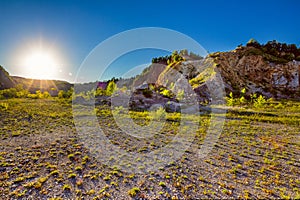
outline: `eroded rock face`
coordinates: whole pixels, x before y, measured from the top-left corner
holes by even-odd
[[[300,61],[292,61],[285,63],[277,64],[265,60],[265,56],[257,54],[254,47],[243,47],[229,52],[215,53],[204,59],[198,60],[189,60],[171,64],[167,66],[152,64],[149,69],[135,80],[135,87],[145,84],[152,83],[157,87],[162,86],[170,90],[176,95],[184,91],[185,100],[194,99],[196,93],[198,102],[205,102],[222,103],[225,96],[231,92],[238,97],[242,89],[246,88],[246,96],[255,93],[261,94],[269,98],[284,99],[291,98],[296,99],[300,99]],[[137,93],[132,98],[132,106],[141,107],[145,110],[154,104],[161,104],[165,105],[170,99],[163,98],[159,95],[153,94],[152,97],[144,97]]]
[[[165,84],[168,88],[172,83],[174,86],[173,91],[176,95],[181,89],[188,91],[190,87],[186,83],[188,82],[192,85],[193,89],[199,96],[200,101],[212,100],[213,88],[217,91],[221,84],[214,85],[214,78],[217,74],[221,75],[227,96],[231,92],[238,95],[243,88],[246,88],[247,95],[258,93],[270,98],[271,97],[279,99],[286,98],[291,98],[300,99],[300,80],[299,76],[300,72],[300,61],[292,61],[282,64],[277,64],[266,61],[264,59],[261,55],[245,55],[242,50],[236,50],[231,52],[217,53],[212,56],[199,61],[189,61],[183,62],[172,67],[167,68],[159,75],[157,83],[161,85]],[[192,81],[196,79],[196,83]]]
[[[248,94],[253,93],[260,93],[268,97],[281,98],[300,98],[299,81],[300,66],[300,62],[296,61],[291,61],[287,63],[283,64],[277,64],[268,62],[264,60],[262,56],[258,55],[242,55],[241,52],[234,51],[232,52],[220,53],[214,60],[224,80],[231,87],[226,87],[227,92],[234,92],[238,93],[242,88],[246,88]]]

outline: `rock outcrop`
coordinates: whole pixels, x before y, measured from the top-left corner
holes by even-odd
[[[190,61],[185,61],[177,63],[172,66],[167,66],[157,78],[157,85],[163,85],[168,88],[173,87],[172,91],[176,94],[181,89],[188,90],[189,86],[192,86],[193,90],[197,93],[201,101],[211,100],[212,88],[218,89],[218,85],[221,86],[216,78],[218,74],[222,77],[223,84],[227,95],[231,92],[238,96],[244,87],[247,91],[246,95],[255,94],[253,93],[261,94],[269,98],[282,99],[300,99],[300,61],[295,61],[295,60],[284,63],[276,63],[265,60],[264,56],[248,53],[253,51],[254,47],[240,47],[235,50],[228,52],[215,53],[202,60]],[[217,82],[217,86],[212,86],[213,82]],[[186,80],[187,80],[190,85],[187,84]]]
[[[217,68],[226,84],[226,90],[227,92],[239,93],[241,89],[246,88],[247,94],[255,93],[259,93],[267,97],[271,97],[279,99],[286,98],[291,98],[300,99],[300,83],[299,79],[300,69],[300,62],[296,60],[278,64],[264,60],[263,56],[259,55],[249,55],[245,54],[246,49],[238,49],[230,52],[219,53],[211,55],[213,58]]]
[[[14,82],[7,71],[1,66],[0,67],[0,89],[7,89],[13,87],[14,87],[15,83],[14,85]]]

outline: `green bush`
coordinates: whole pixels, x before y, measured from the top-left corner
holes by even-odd
[[[10,98],[16,98],[17,96],[17,89],[15,88],[11,88],[9,89],[5,89],[0,91],[0,95],[7,99]]]
[[[51,97],[50,93],[46,91],[44,91],[43,96],[42,94],[43,98],[47,98]]]
[[[234,93],[230,92],[229,97],[226,97],[226,103],[228,106],[232,106],[236,105],[236,100],[233,96],[233,94]]]
[[[154,119],[159,119],[157,120],[165,119],[166,115],[166,112],[164,108],[163,107],[159,107],[157,110],[153,111],[150,112],[150,116]]]
[[[173,95],[171,91],[166,89],[161,89],[163,90],[159,93],[166,97],[171,98]]]
[[[107,96],[111,96],[115,91],[117,88],[117,86],[115,82],[114,81],[110,81],[108,84],[107,88],[106,89],[106,94]]]
[[[62,90],[61,89],[58,93],[58,98],[61,99],[68,99],[72,98],[72,96],[74,92],[74,88],[73,87],[66,92]]]
[[[258,108],[262,107],[266,104],[267,100],[265,98],[265,96],[264,98],[261,94],[257,99],[254,100],[254,105],[253,103],[254,107]]]
[[[8,103],[0,103],[0,110],[7,110],[9,106]]]
[[[177,99],[180,101],[183,100],[185,92],[184,94],[184,90],[179,90],[177,95]]]

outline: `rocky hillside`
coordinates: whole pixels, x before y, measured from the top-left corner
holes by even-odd
[[[230,52],[218,53],[211,55],[211,56],[216,64],[216,67],[221,74],[226,85],[227,92],[231,92],[238,93],[242,88],[246,88],[248,94],[253,93],[259,93],[265,96],[281,99],[284,98],[300,98],[300,81],[299,77],[300,71],[300,61],[296,61],[294,60],[283,63],[270,62],[264,58],[264,55],[256,55],[252,53],[255,47],[242,47]]]
[[[211,99],[208,84],[212,84],[215,80],[217,74],[221,75],[227,96],[231,91],[234,95],[239,96],[241,90],[245,88],[248,96],[254,93],[261,94],[269,98],[284,99],[300,99],[300,80],[299,76],[300,72],[300,49],[295,48],[295,46],[271,42],[265,45],[261,45],[254,41],[250,41],[246,46],[241,46],[230,52],[219,52],[211,54],[207,58],[197,60],[185,59],[170,63],[165,66],[152,64],[142,75],[136,78],[135,83],[154,83],[159,86],[164,86],[171,89],[176,94],[182,90],[188,91],[189,86],[186,82],[188,81],[192,88],[199,96],[200,100],[205,101]],[[214,85],[216,90],[219,86]]]
[[[35,93],[37,90],[46,91],[50,92],[53,95],[57,95],[58,91],[61,90],[67,91],[68,90],[74,85],[65,81],[55,80],[45,80],[31,79],[20,77],[14,76],[10,76],[8,72],[1,66],[0,67],[0,89],[7,89],[15,87],[17,85],[22,85],[24,89],[28,89],[31,93]]]
[[[73,84],[66,82],[68,81],[52,80],[47,80],[31,79],[20,77],[15,76],[11,76],[16,86],[17,85],[19,84],[23,86],[23,88],[29,90],[29,92],[33,93],[38,90],[51,92],[49,93],[52,95],[57,95],[58,91],[61,90],[67,91],[68,90],[72,87],[73,87]]]
[[[6,89],[10,88],[14,86],[14,82],[7,71],[1,66],[0,67],[0,89]]]

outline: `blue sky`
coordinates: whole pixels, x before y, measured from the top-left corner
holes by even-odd
[[[300,24],[299,15],[300,1],[295,0],[277,1],[266,0],[236,1],[231,0],[197,1],[161,1],[157,0],[145,1],[118,1],[60,0],[44,1],[25,0],[21,1],[9,0],[0,0],[1,11],[0,26],[0,64],[6,68],[12,75],[22,75],[21,68],[23,67],[18,61],[23,54],[32,47],[40,46],[53,49],[59,57],[61,69],[56,79],[64,79],[72,82],[81,64],[86,57],[99,43],[112,36],[126,30],[142,27],[161,27],[175,30],[185,34],[194,39],[210,52],[231,50],[241,43],[245,44],[251,37],[262,43],[275,39],[281,42],[300,44]],[[138,53],[135,59],[133,54],[122,62],[122,58],[112,66],[107,78],[113,75],[117,76],[125,72],[131,67],[151,61],[151,57],[165,53],[157,51],[147,51],[143,54]],[[88,74],[84,79],[89,80]]]

